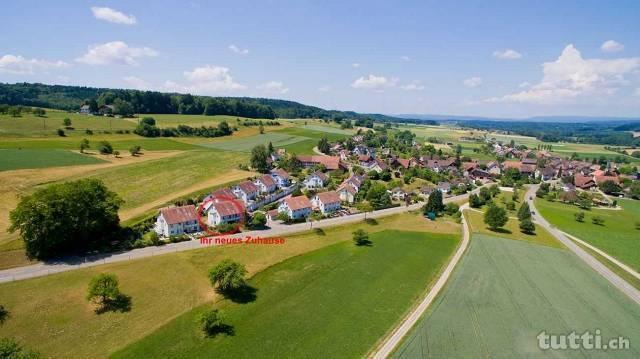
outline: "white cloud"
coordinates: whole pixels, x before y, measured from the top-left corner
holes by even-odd
[[[62,68],[70,66],[68,63],[61,61],[52,61],[37,59],[28,59],[18,55],[8,54],[0,57],[0,73],[19,74],[33,74],[40,71],[45,71],[49,69]]]
[[[409,62],[410,60],[411,62],[411,58],[408,56],[401,56],[401,58],[400,56],[401,60]]]
[[[481,85],[483,81],[481,77],[473,76],[475,77],[468,78],[463,81],[464,86],[468,87],[469,88],[473,88],[477,87]]]
[[[611,53],[612,52],[618,52],[624,50],[624,45],[613,40],[607,40],[609,41],[605,41],[601,46],[602,51]]]
[[[236,44],[232,44],[228,46],[229,50],[237,54],[243,55],[247,55],[249,53],[249,49],[242,49],[235,45]]]
[[[271,94],[284,94],[288,92],[289,92],[289,88],[286,88],[282,82],[276,81],[270,81],[261,85],[257,86],[258,89]]]
[[[146,81],[140,78],[133,76],[127,76],[123,78],[123,81],[132,87],[132,88],[140,90],[147,90],[151,88],[150,84]]]
[[[503,60],[513,60],[522,58],[522,54],[512,49],[507,49],[503,50],[497,50],[493,52],[493,56],[498,59]]]
[[[599,96],[610,96],[616,93],[619,87],[627,83],[623,76],[640,69],[640,57],[605,60],[601,59],[584,59],[576,48],[572,45],[568,45],[562,52],[558,59],[552,62],[543,63],[543,77],[541,81],[527,90],[503,96],[488,99],[484,102],[508,102],[546,104],[553,104],[567,102],[574,102],[578,97]]]
[[[408,84],[401,86],[401,89],[408,91],[420,91],[425,89],[425,86],[420,83],[422,82],[415,80]]]
[[[353,63],[351,66],[354,68],[358,68],[362,65],[359,63]]]
[[[397,82],[397,78],[388,78],[384,76],[378,76],[371,74],[370,75],[361,77],[355,80],[351,85],[351,87],[359,89],[380,89],[386,87],[391,87],[395,86]]]
[[[131,25],[136,24],[137,21],[134,15],[127,15],[123,13],[113,9],[106,7],[92,7],[91,9],[94,17],[97,19],[119,24]]]
[[[521,83],[517,86],[520,88],[526,88],[531,86],[531,84],[527,81],[525,81]]]
[[[108,43],[88,46],[88,52],[81,57],[77,58],[76,61],[91,65],[100,65],[117,64],[130,65],[134,66],[138,65],[137,58],[150,57],[154,57],[158,55],[156,51],[147,47],[135,48],[137,47],[130,47],[125,43],[121,41],[114,41]]]
[[[326,86],[322,86],[318,88],[318,91],[323,92],[327,92],[331,91],[331,87],[327,85]]]
[[[636,88],[634,92],[634,96],[640,97],[640,87]]]
[[[228,92],[245,89],[247,87],[234,81],[230,73],[229,68],[209,65],[195,68],[191,71],[184,71],[185,82],[181,83],[170,81],[166,81],[164,86],[167,90],[177,92],[201,94],[214,94],[224,92]]]

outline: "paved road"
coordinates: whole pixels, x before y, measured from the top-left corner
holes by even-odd
[[[613,285],[620,290],[638,304],[640,305],[640,291],[631,285],[575,243],[565,236],[563,232],[554,227],[540,215],[534,204],[535,193],[540,185],[535,185],[530,187],[526,194],[526,199],[531,209],[534,213],[533,220],[548,231],[574,253],[592,268],[599,273]]]
[[[75,257],[56,262],[39,263],[27,266],[8,269],[0,271],[0,283],[38,277],[61,272],[104,264],[143,258],[158,255],[201,248],[205,246],[197,240],[170,244],[159,247],[148,247],[117,253],[111,253],[85,257]],[[245,232],[228,237],[238,238],[253,237],[276,237],[304,231],[314,228],[320,228],[345,224],[361,221],[365,218],[376,218],[418,209],[424,204],[420,202],[412,205],[390,208],[367,213],[363,213],[311,222],[289,225],[277,225],[268,230]],[[445,203],[452,202],[468,198],[468,194],[444,198]],[[473,191],[477,192],[479,188]]]
[[[463,240],[453,257],[434,285],[417,307],[407,316],[401,324],[385,342],[378,348],[373,357],[377,359],[387,358],[392,353],[394,349],[423,315],[426,310],[436,297],[448,280],[454,269],[457,264],[466,250],[470,240],[470,235],[466,220],[463,214],[462,218]],[[462,211],[468,208],[468,202],[459,208]]]

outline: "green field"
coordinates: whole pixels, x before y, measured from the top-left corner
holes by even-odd
[[[637,358],[640,354],[640,308],[569,251],[483,235],[474,235],[468,252],[463,258],[444,291],[398,349],[394,356],[401,358],[486,358],[493,357],[508,358],[531,357],[606,357]],[[630,339],[630,350],[613,351],[571,351],[542,352],[538,347],[537,335],[544,330],[554,334],[582,333],[589,330],[593,333],[598,328],[604,340],[621,336]]]
[[[53,136],[57,137],[56,130],[63,127],[63,118],[69,118],[72,122],[72,126],[75,130],[64,130],[69,134],[84,134],[85,129],[90,129],[94,131],[134,130],[136,122],[124,119],[120,119],[111,117],[91,116],[75,113],[53,110],[47,110],[45,117],[39,117],[24,112],[21,117],[12,117],[9,115],[0,115],[0,136]]]
[[[90,150],[95,150],[101,141],[107,141],[116,149],[125,154],[133,145],[140,145],[145,150],[186,150],[199,149],[200,147],[184,142],[180,139],[154,138],[146,138],[135,135],[125,134],[121,135],[117,134],[96,134],[92,135],[85,135],[74,137],[40,138],[4,138],[0,139],[0,149],[57,149],[78,150],[81,140],[86,138],[90,143]]]
[[[43,168],[50,167],[105,163],[105,161],[95,157],[64,150],[56,150],[52,149],[48,150],[28,149],[16,150],[18,149],[0,149],[0,171],[33,168]]]
[[[299,142],[308,140],[310,138],[276,132],[271,132],[247,137],[234,138],[221,142],[205,143],[204,141],[201,146],[214,148],[224,150],[233,151],[250,152],[253,147],[260,144],[267,145],[270,141],[275,148],[282,147]]]
[[[234,336],[220,336],[214,339],[204,338],[196,324],[197,316],[210,305],[198,308],[176,319],[141,341],[116,354],[115,357],[251,357],[257,355],[261,357],[316,357],[347,358],[364,356],[385,333],[389,331],[432,282],[455,248],[458,241],[457,236],[395,231],[385,231],[372,235],[373,247],[356,247],[351,241],[337,244],[286,261],[258,274],[249,283],[257,289],[257,300],[246,304],[235,304],[229,301],[222,301],[215,306],[227,312],[229,326],[233,326]]]
[[[0,284],[0,302],[10,313],[8,320],[0,328],[0,337],[13,337],[28,347],[40,351],[46,357],[82,357],[103,358],[116,351],[143,338],[177,317],[206,303],[221,300],[214,292],[206,277],[207,270],[223,259],[229,258],[245,264],[251,276],[287,259],[327,246],[344,241],[351,243],[351,232],[361,227],[372,234],[388,229],[447,233],[459,239],[459,225],[449,221],[429,221],[416,214],[402,214],[377,219],[377,224],[356,223],[345,226],[326,228],[321,232],[313,231],[286,237],[286,245],[218,246],[124,262],[108,264],[32,279]],[[131,312],[96,315],[85,298],[88,283],[94,275],[107,272],[118,275],[122,292],[132,297]],[[264,299],[266,288],[262,288],[257,294],[259,299]],[[403,305],[410,306],[410,300]]]
[[[617,200],[623,210],[592,209],[585,212],[585,219],[582,223],[575,221],[574,214],[581,210],[578,207],[558,202],[551,202],[537,198],[535,204],[541,215],[554,226],[600,249],[640,272],[640,230],[635,229],[635,223],[640,221],[640,201],[628,200]],[[605,219],[604,225],[595,225],[590,221],[595,214]]]

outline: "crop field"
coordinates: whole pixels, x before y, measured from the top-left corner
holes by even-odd
[[[552,334],[582,333],[599,329],[604,340],[621,336],[629,339],[630,350],[600,351],[566,350],[554,353],[560,357],[596,357],[637,358],[640,354],[640,308],[569,251],[518,241],[514,241],[476,234],[472,237],[471,245],[443,292],[395,353],[396,358],[431,358],[500,357],[507,358],[530,357],[548,357],[551,353],[539,350],[537,336],[542,330]]]
[[[68,117],[72,122],[71,126],[75,130],[65,130],[65,132],[72,133],[83,133],[87,128],[96,131],[112,130],[110,131],[123,130],[133,130],[137,123],[124,119],[120,119],[111,117],[91,116],[75,113],[53,110],[47,110],[45,117],[38,117],[32,114],[24,113],[19,117],[13,117],[9,115],[0,115],[0,136],[53,136],[57,137],[56,130],[63,127],[63,120]]]
[[[85,139],[89,140],[91,146],[88,150],[95,150],[101,141],[107,141],[112,145],[114,149],[124,153],[130,148],[135,145],[140,145],[143,150],[151,151],[162,150],[187,150],[198,149],[199,147],[176,139],[160,138],[146,138],[135,135],[127,134],[99,134],[89,135],[83,134],[74,137],[70,136],[53,138],[6,138],[0,137],[0,149],[57,149],[78,150],[81,140]]]
[[[271,133],[260,134],[252,136],[226,140],[221,142],[205,143],[201,144],[201,146],[215,148],[223,150],[233,151],[250,152],[253,147],[259,144],[267,145],[271,141],[274,147],[282,147],[303,141],[309,140],[309,138],[300,136],[287,134],[276,132],[269,132]]]
[[[255,276],[249,284],[257,289],[257,300],[243,305],[223,300],[215,306],[226,311],[228,323],[233,326],[234,335],[208,339],[203,337],[196,325],[198,315],[211,305],[203,306],[181,316],[137,343],[114,355],[121,358],[147,356],[223,357],[250,357],[257,352],[264,357],[363,357],[388,330],[389,331],[432,282],[455,248],[459,240],[456,235],[440,235],[414,232],[384,231],[371,235],[372,247],[357,247],[348,240],[280,263]]]
[[[71,151],[50,149],[51,150],[29,149],[24,149],[20,150],[14,149],[0,149],[0,171],[33,168],[41,168],[61,166],[66,166],[90,164],[104,163],[105,161],[93,156],[82,155]]]
[[[406,214],[379,218],[375,224],[357,223],[287,236],[285,245],[218,246],[124,262],[108,264],[97,267],[81,269],[40,278],[0,284],[0,302],[10,311],[10,317],[0,329],[0,337],[10,336],[47,356],[56,357],[87,357],[102,358],[139,340],[181,315],[209,302],[218,302],[221,298],[213,291],[206,276],[207,270],[223,259],[229,258],[245,264],[251,276],[289,258],[327,246],[345,241],[351,244],[351,232],[359,228],[365,229],[371,234],[390,229],[450,234],[457,241],[460,226],[450,221],[428,221],[417,214]],[[96,315],[85,299],[87,286],[91,278],[99,273],[113,273],[118,276],[123,293],[132,297],[131,312]],[[259,301],[266,297],[261,286],[257,294]],[[430,241],[444,236],[435,234]],[[420,287],[426,290],[427,282]],[[423,262],[419,268],[426,268]],[[376,247],[360,248],[368,250]],[[409,300],[404,305],[411,305]],[[384,306],[375,310],[383,310]]]
[[[618,204],[623,208],[622,210],[592,209],[584,212],[585,216],[584,222],[577,222],[573,215],[581,210],[578,207],[557,202],[550,202],[546,200],[536,199],[535,204],[541,215],[556,227],[600,249],[636,270],[640,272],[640,232],[635,225],[640,219],[640,201],[619,199]],[[604,225],[593,224],[591,220],[596,214],[604,219]]]
[[[350,136],[355,134],[355,130],[342,129],[338,127],[329,126],[325,125],[307,124],[308,125],[303,125],[299,127],[301,128],[314,131],[331,133]]]

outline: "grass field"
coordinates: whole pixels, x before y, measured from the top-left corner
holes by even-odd
[[[0,302],[10,311],[10,317],[0,329],[0,337],[13,337],[28,346],[52,357],[104,357],[144,337],[180,315],[211,301],[220,299],[213,291],[205,275],[209,268],[224,258],[230,258],[246,264],[250,276],[288,258],[344,241],[350,241],[352,231],[360,227],[372,233],[390,229],[455,234],[455,238],[459,238],[459,225],[446,221],[429,222],[417,214],[410,215],[404,214],[377,219],[377,224],[360,223],[324,229],[321,233],[314,231],[287,237],[285,245],[218,246],[83,269],[30,280],[0,284]],[[122,291],[132,297],[132,310],[126,313],[107,313],[97,316],[84,298],[89,280],[95,275],[103,272],[115,273],[119,277]],[[258,291],[258,299],[264,295]]]
[[[63,128],[63,122],[64,118],[69,118],[72,122],[72,127],[76,130],[64,130],[69,133],[83,133],[87,129],[98,131],[134,130],[136,123],[128,120],[109,117],[91,116],[75,113],[53,110],[47,110],[46,117],[38,117],[31,114],[23,113],[21,117],[12,117],[6,114],[0,115],[0,136],[10,135],[15,136],[57,136],[56,131],[59,128]]]
[[[257,300],[247,304],[235,304],[229,301],[219,302],[216,307],[224,309],[228,316],[228,323],[234,327],[234,336],[221,336],[212,340],[204,338],[196,325],[197,317],[208,305],[196,309],[178,318],[151,335],[114,356],[132,358],[143,356],[198,357],[250,357],[258,354],[262,357],[316,357],[347,358],[364,356],[381,337],[396,323],[432,282],[455,248],[459,240],[456,235],[437,235],[417,232],[385,231],[372,235],[373,247],[356,247],[352,242],[342,242],[289,260],[260,273],[249,282],[257,291]]]
[[[49,150],[29,149],[15,150],[17,149],[0,149],[0,171],[33,168],[41,168],[61,166],[68,166],[90,164],[104,163],[105,161],[93,156],[82,155],[71,151],[50,149]]]
[[[456,358],[479,357],[487,358],[550,357],[603,358],[607,357],[636,358],[640,355],[640,308],[569,251],[518,241],[513,241],[482,235],[474,235],[468,252],[459,264],[449,283],[443,292],[395,353],[397,358]],[[604,340],[621,336],[629,339],[631,349],[618,351],[591,351],[571,350],[544,352],[538,348],[537,335],[544,330],[553,334],[568,334],[575,330],[579,334],[588,330],[593,333],[598,328]]]
[[[575,221],[574,214],[580,211],[578,207],[557,202],[551,202],[537,198],[535,204],[541,215],[556,227],[598,248],[640,272],[640,230],[635,229],[635,223],[640,221],[640,201],[628,200],[618,200],[619,204],[624,210],[591,209],[585,212],[585,219],[582,223]],[[603,225],[592,224],[591,220],[594,215],[602,217],[605,221]]]
[[[250,152],[253,147],[260,144],[266,145],[271,141],[274,147],[282,147],[309,139],[308,137],[304,137],[276,132],[268,132],[270,133],[260,134],[252,136],[232,139],[223,142],[203,143],[201,146],[214,148],[223,150],[234,151]]]
[[[59,149],[78,150],[81,141],[86,138],[90,143],[90,148],[95,150],[101,141],[108,141],[114,148],[122,153],[126,153],[128,149],[135,145],[140,145],[143,149],[148,151],[163,150],[188,150],[199,149],[199,147],[182,141],[177,139],[157,138],[144,138],[136,135],[126,134],[121,135],[115,134],[95,134],[93,135],[84,135],[76,137],[36,138],[28,138],[14,137],[0,138],[0,149]]]

